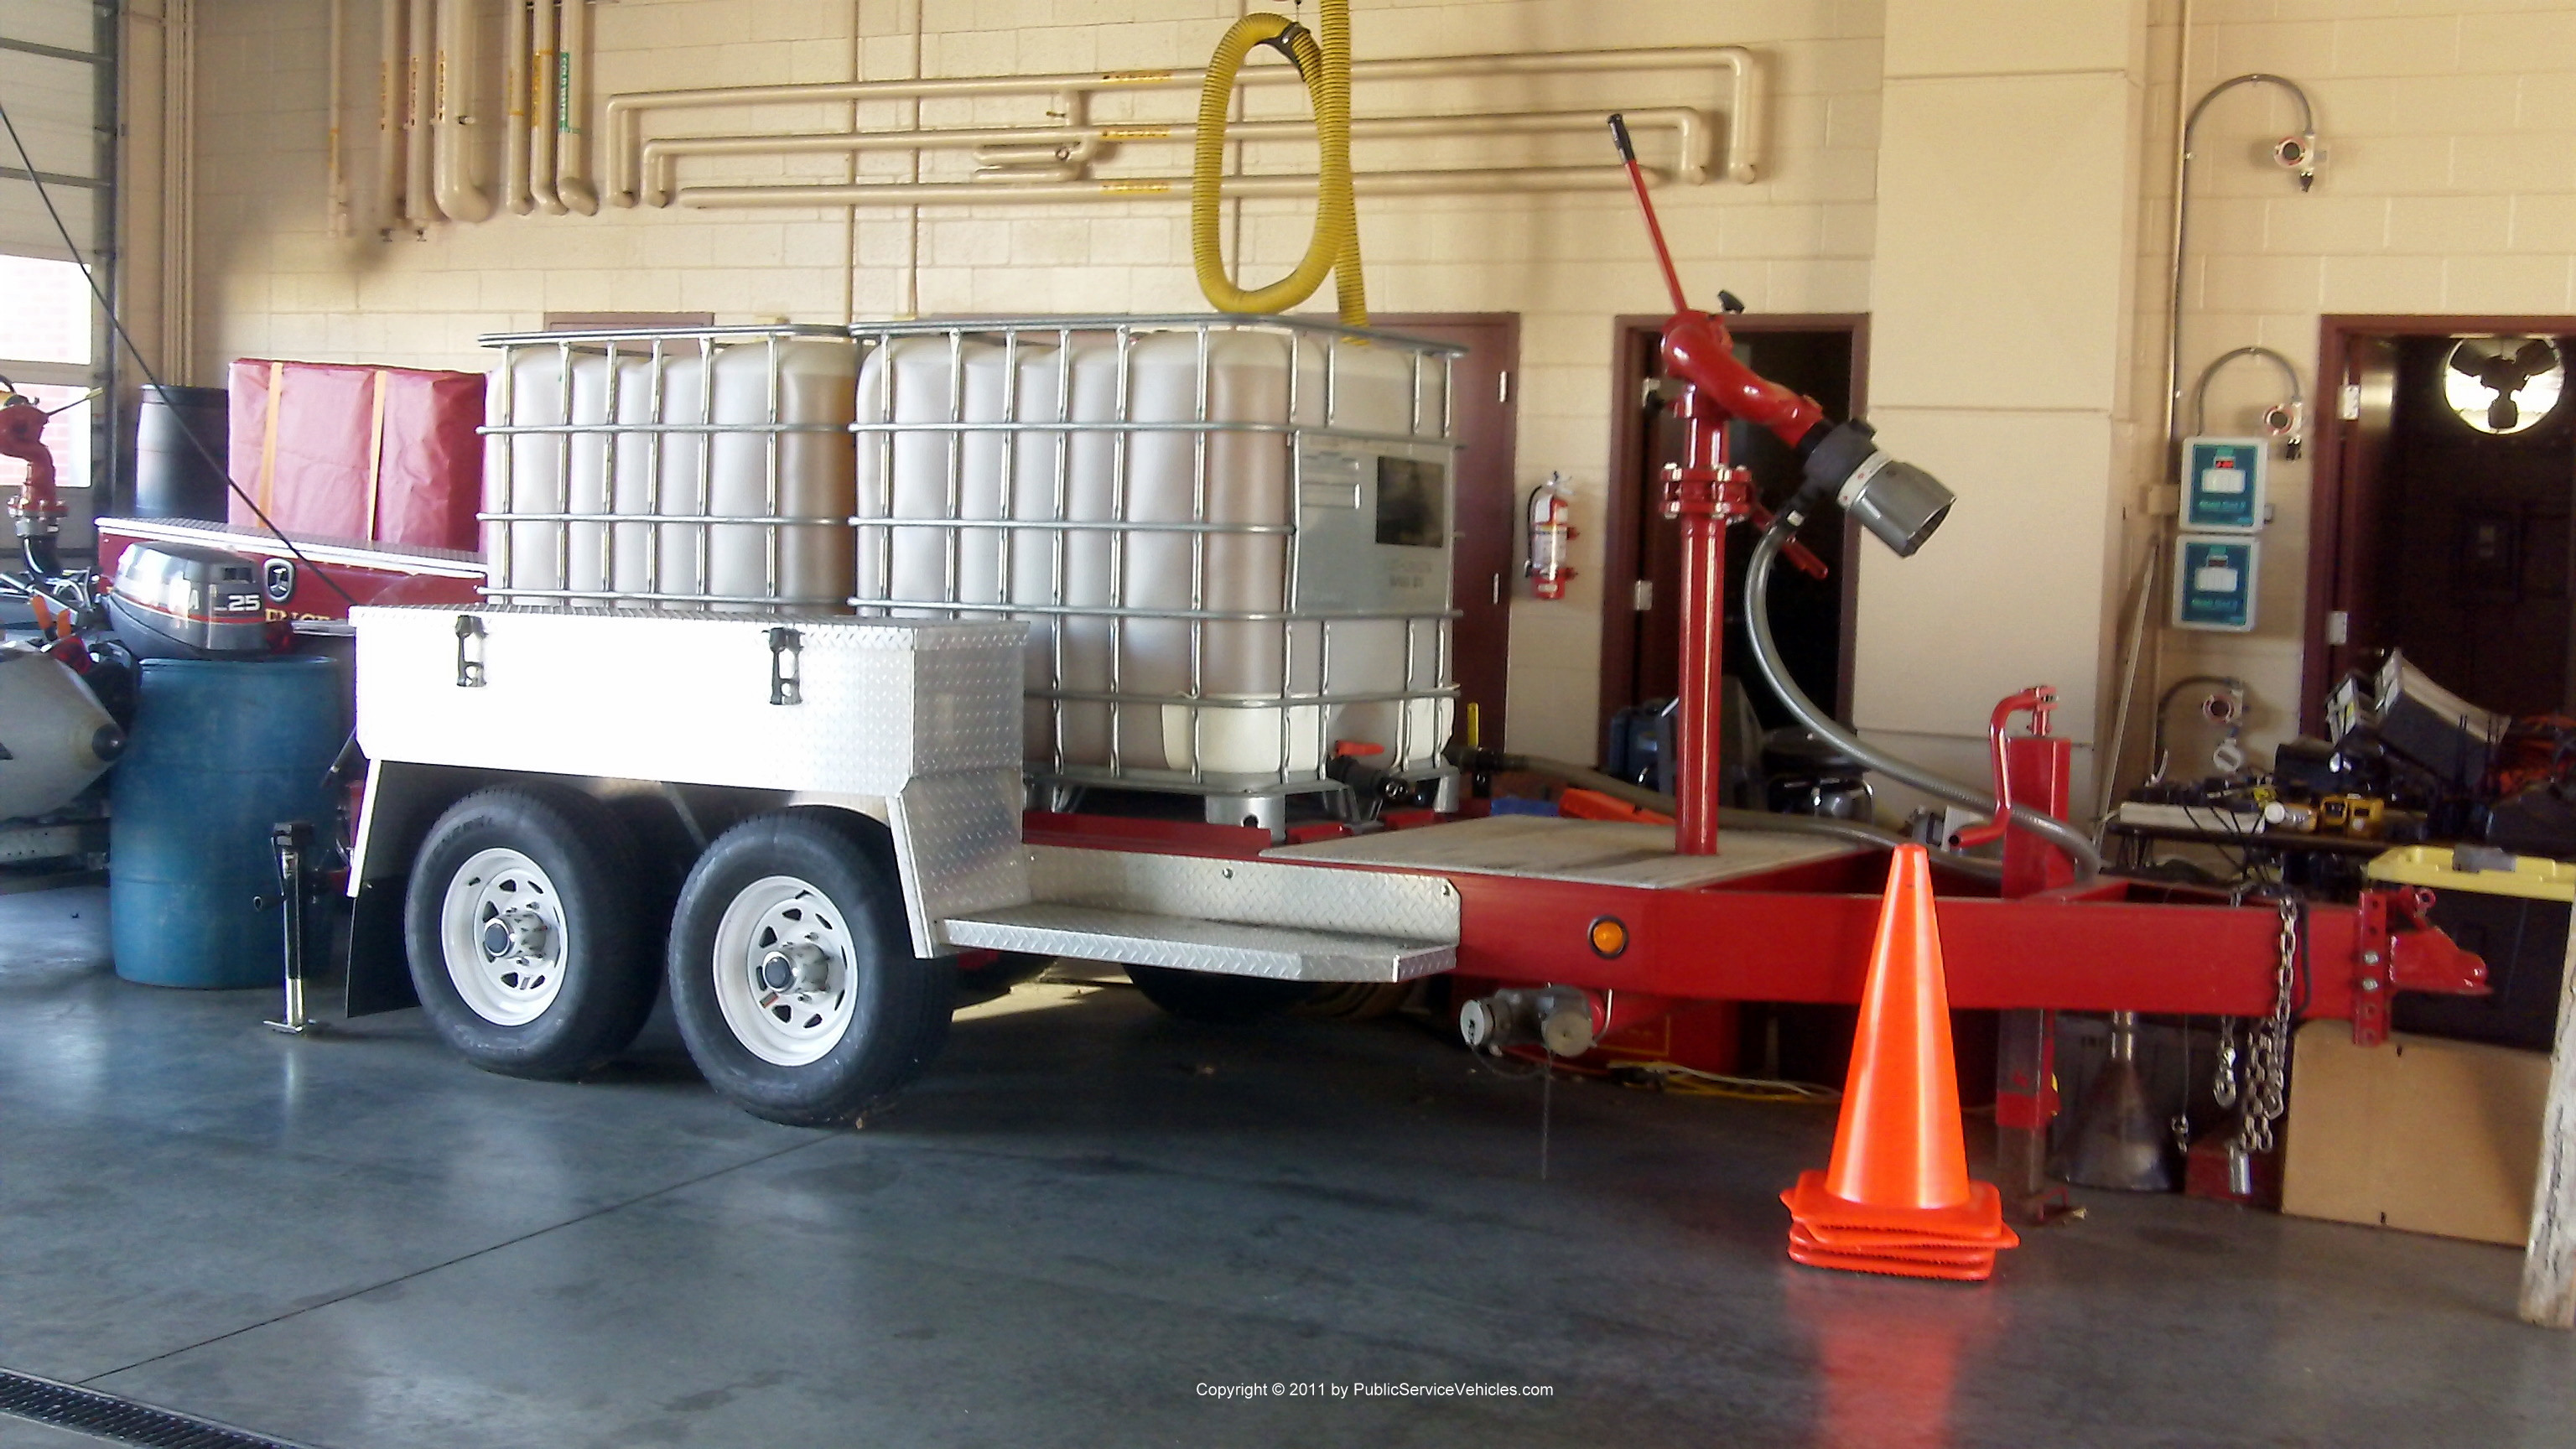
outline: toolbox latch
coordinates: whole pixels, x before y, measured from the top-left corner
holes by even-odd
[[[456,686],[461,688],[482,687],[487,683],[483,652],[485,629],[480,617],[471,615],[457,615],[454,624],[456,642]]]
[[[769,703],[773,705],[801,705],[801,636],[796,630],[779,627],[766,631],[771,658]]]

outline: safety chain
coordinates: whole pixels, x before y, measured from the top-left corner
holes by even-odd
[[[2215,1072],[2212,1087],[2214,1101],[2222,1111],[2234,1108],[2238,1099],[2240,1053],[2237,1036],[2239,1020],[2231,1015],[2219,1020]]]
[[[2270,1016],[2250,1027],[2247,1054],[2247,1080],[2237,1146],[2240,1153],[2248,1156],[2268,1153],[2274,1146],[2274,1124],[2284,1115],[2293,1003],[2303,917],[2297,898],[2286,894],[2279,899],[2278,959],[2276,969],[2276,996]]]

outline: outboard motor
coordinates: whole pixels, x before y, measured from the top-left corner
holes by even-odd
[[[136,542],[122,553],[105,599],[109,619],[133,654],[142,658],[231,659],[259,657],[274,651],[257,561],[245,555],[199,546],[162,542]]]

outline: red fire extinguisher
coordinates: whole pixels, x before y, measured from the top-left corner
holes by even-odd
[[[1571,523],[1571,501],[1559,475],[1552,472],[1548,480],[1531,489],[1525,512],[1528,535],[1528,559],[1525,572],[1530,581],[1534,598],[1556,601],[1564,596],[1566,582],[1575,572],[1569,565],[1569,542],[1577,533]]]

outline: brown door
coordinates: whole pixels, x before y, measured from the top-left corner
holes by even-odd
[[[2396,341],[2386,336],[2356,335],[2346,337],[2338,389],[2328,400],[2336,405],[2337,457],[2341,478],[2341,506],[2346,521],[2333,561],[2337,575],[2333,593],[2341,619],[2327,621],[2322,669],[2305,694],[2310,710],[2321,709],[2323,697],[2337,679],[2392,643],[2390,564],[2382,546],[2392,535],[2381,524],[2387,512],[2398,368]]]
[[[1680,638],[1680,525],[1661,512],[1662,470],[1685,457],[1686,427],[1670,408],[1677,385],[1663,380],[1656,332],[1632,327],[1620,339],[1635,422],[1617,429],[1626,444],[1609,496],[1614,515],[1604,553],[1604,642],[1600,707],[1602,719],[1629,705],[1668,698],[1678,689]],[[1817,581],[1784,566],[1775,571],[1770,612],[1784,658],[1801,689],[1829,711],[1847,718],[1850,579],[1842,519],[1827,509],[1803,528],[1799,539],[1831,565],[1830,577]],[[1834,419],[1850,416],[1855,400],[1862,320],[1855,317],[1729,317],[1739,356],[1756,372],[1815,399]],[[1767,726],[1788,723],[1785,710],[1755,678],[1743,617],[1742,578],[1757,536],[1748,526],[1728,532],[1723,671],[1744,679],[1758,719]],[[1752,471],[1765,505],[1782,505],[1800,482],[1793,453],[1766,431],[1733,422],[1727,431],[1730,457]]]
[[[1454,492],[1452,597],[1459,615],[1453,627],[1452,674],[1461,691],[1460,738],[1465,738],[1466,705],[1475,705],[1481,742],[1492,749],[1503,746],[1510,610],[1517,581],[1519,502],[1515,466],[1516,375],[1519,321],[1517,314],[1398,314],[1373,317],[1372,326],[1391,332],[1463,345],[1470,351],[1453,366],[1452,426],[1461,443]]]
[[[2565,399],[2539,423],[2511,436],[2486,435],[2462,422],[2442,386],[2452,344],[2465,337],[2549,337],[2566,353],[2576,346],[2576,316],[2328,316],[2321,319],[2319,353],[2324,424],[2311,494],[2312,528],[2300,716],[2304,730],[2322,732],[2323,700],[2346,671],[2370,665],[2379,651],[2398,646],[2443,684],[2488,708],[2513,711],[2561,708],[2576,689],[2576,631],[2569,618],[2576,574],[2567,484],[2576,463],[2576,398]]]

